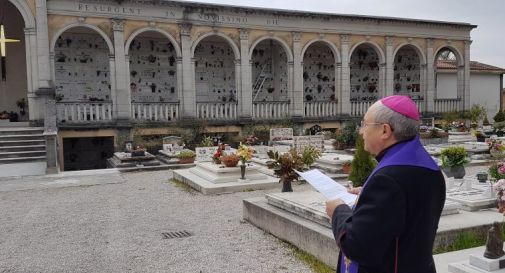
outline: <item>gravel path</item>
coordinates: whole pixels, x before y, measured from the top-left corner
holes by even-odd
[[[18,180],[24,186],[16,189],[12,186],[16,181],[0,181],[0,273],[27,272],[311,272],[310,268],[293,256],[292,251],[274,237],[242,220],[242,199],[263,195],[267,192],[277,192],[281,189],[266,191],[244,192],[214,196],[205,196],[195,192],[188,192],[168,181],[172,176],[171,171],[120,174],[104,174],[80,177],[75,180],[70,178],[58,179],[52,178],[55,182],[48,182],[46,177]],[[184,231],[194,234],[186,238],[163,239],[162,232]],[[295,186],[295,191],[303,190],[307,185]],[[38,185],[36,179],[44,180]],[[65,181],[72,184],[65,185]]]

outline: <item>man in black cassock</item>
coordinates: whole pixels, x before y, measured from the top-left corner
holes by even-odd
[[[419,115],[415,104],[410,98],[403,96],[391,96],[382,99],[370,107],[363,119],[360,130],[364,139],[365,149],[377,158],[378,164],[361,189],[357,203],[351,208],[339,199],[326,202],[326,211],[331,220],[333,233],[340,252],[336,273],[436,273],[432,252],[434,239],[445,200],[445,183],[444,178],[437,165],[421,144],[418,137]]]

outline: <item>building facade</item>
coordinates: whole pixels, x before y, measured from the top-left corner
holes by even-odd
[[[210,130],[239,131],[244,124],[289,119],[302,126],[317,124],[328,127],[337,127],[340,121],[360,117],[372,103],[383,96],[401,94],[413,98],[424,116],[451,111],[461,111],[470,107],[470,31],[477,26],[471,24],[382,17],[329,14],[168,1],[132,0],[123,1],[101,0],[8,0],[5,10],[7,36],[11,34],[22,40],[19,44],[9,43],[7,47],[7,76],[0,91],[3,97],[13,98],[2,102],[2,107],[12,109],[14,100],[26,96],[28,100],[28,121],[42,123],[56,133],[61,147],[65,137],[117,136],[122,129],[140,125],[152,132],[169,132],[171,127],[181,121],[206,120]],[[436,80],[438,55],[447,49],[455,55],[457,79],[452,91],[456,95],[447,99],[437,91]],[[17,75],[25,71],[26,81]],[[60,159],[64,155],[60,147]]]

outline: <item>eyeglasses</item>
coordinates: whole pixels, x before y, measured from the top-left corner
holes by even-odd
[[[360,127],[363,128],[367,127],[368,126],[381,125],[385,123],[370,122],[372,123],[365,123],[365,121],[363,120],[361,120]]]

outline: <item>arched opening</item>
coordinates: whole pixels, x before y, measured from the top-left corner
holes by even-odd
[[[205,37],[196,45],[194,54],[195,76],[196,98],[196,102],[207,102],[214,103],[218,102],[229,103],[236,103],[238,98],[235,77],[235,56],[232,48],[225,39],[216,35]]]
[[[395,56],[394,63],[394,83],[393,87],[395,95],[403,95],[411,97],[413,99],[423,99],[423,96],[421,92],[421,66],[420,57],[415,47],[409,45],[405,45],[398,50]]]
[[[24,28],[25,24],[24,20],[19,10],[12,4],[8,1],[1,1],[0,6],[0,23],[3,27],[5,40],[6,39],[19,41],[5,42],[0,42],[4,56],[1,56],[0,64],[0,120],[21,121],[28,120],[28,106],[27,95],[28,91],[25,42]]]
[[[65,31],[58,37],[54,46],[54,67],[56,94],[56,102],[111,102],[111,88],[109,60],[109,54],[110,50],[104,38],[93,30],[86,27],[79,26],[73,27]]]
[[[304,100],[305,102],[318,101],[336,101],[335,88],[335,57],[330,47],[325,42],[315,42],[308,47],[303,56],[303,66]]]
[[[437,53],[435,57],[434,67],[435,75],[435,89],[437,99],[458,99],[458,81],[460,76],[459,69],[459,62],[456,54],[451,48],[447,47],[442,47]]]
[[[251,58],[252,68],[253,100],[253,102],[284,102],[289,101],[290,97],[288,90],[287,61],[288,59],[285,51],[280,43],[272,39],[266,39],[257,44],[253,49]]]
[[[379,63],[380,59],[376,50],[371,46],[367,44],[361,44],[352,53],[350,61],[350,84],[351,88],[350,101],[376,101],[379,97]]]
[[[178,96],[177,73],[177,54],[174,46],[169,39],[158,32],[152,31],[148,31],[140,34],[133,39],[130,44],[128,49],[129,61],[129,67],[130,89],[132,102],[176,102],[179,100]]]

